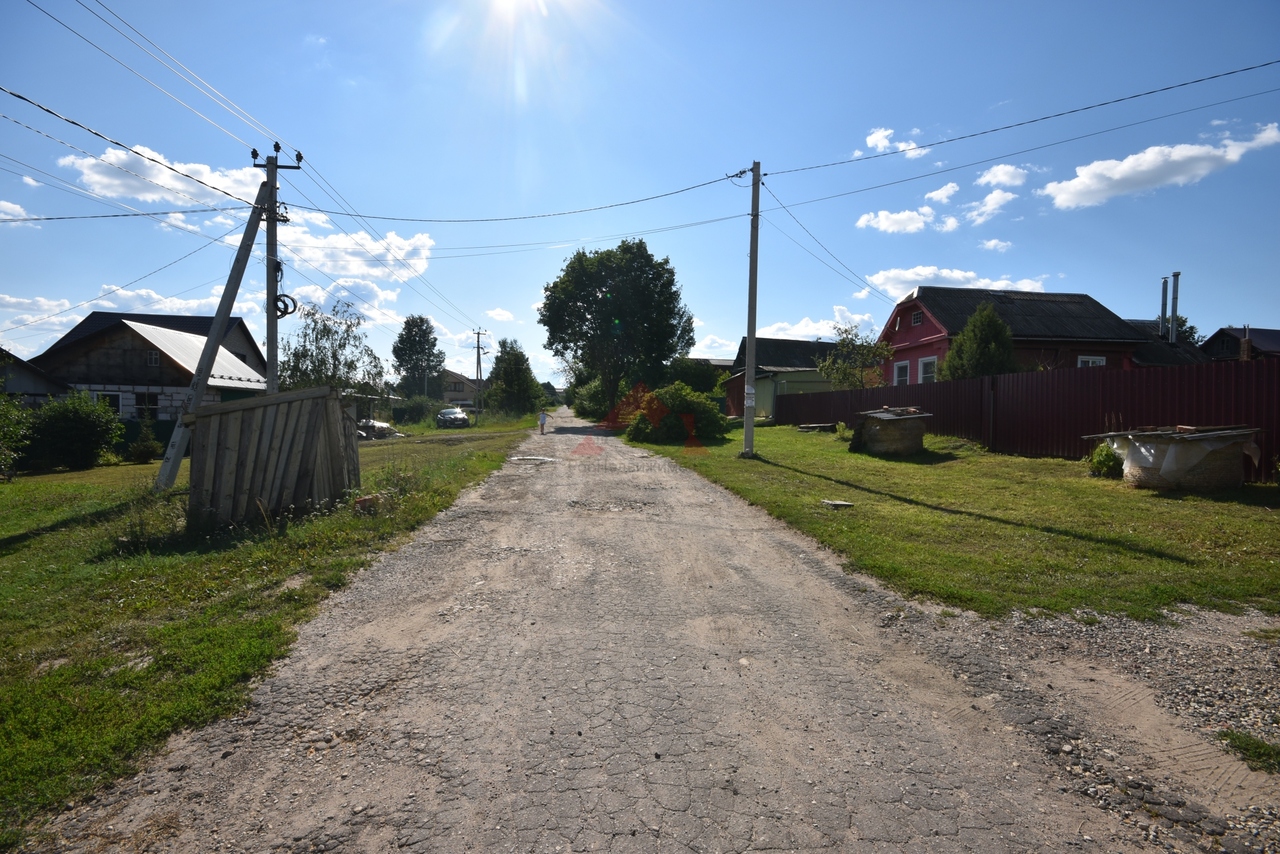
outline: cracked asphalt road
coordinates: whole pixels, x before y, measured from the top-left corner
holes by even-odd
[[[256,691],[247,714],[180,737],[135,780],[53,823],[53,850],[326,851],[922,851],[1139,850],[1137,837],[1113,815],[1056,786],[1043,749],[997,714],[998,696],[984,696],[881,623],[897,599],[842,571],[836,557],[718,487],[562,415],[545,437],[534,434],[506,466],[420,530],[410,545],[379,558],[302,630],[295,651]]]

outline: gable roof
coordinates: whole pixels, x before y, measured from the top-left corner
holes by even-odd
[[[200,316],[93,311],[46,350],[46,354],[104,330],[121,321],[129,321],[154,327],[182,332],[198,336],[202,339],[207,338],[215,318],[211,316]],[[245,336],[252,344],[260,361],[266,363],[257,344],[241,317],[230,317],[224,335],[224,340],[239,326],[245,327]]]
[[[189,373],[194,374],[207,339],[207,335],[203,336],[126,320],[124,324],[143,337]],[[219,346],[208,382],[209,387],[265,391],[266,381],[263,377],[225,348]]]
[[[1125,321],[1145,335],[1147,340],[1134,349],[1131,358],[1135,365],[1145,367],[1201,364],[1212,360],[1199,347],[1189,340],[1180,339],[1175,343],[1170,343],[1159,335],[1160,320],[1129,320]]]
[[[1255,353],[1261,353],[1269,355],[1280,355],[1280,329],[1265,329],[1249,327],[1247,333]],[[1230,337],[1239,341],[1245,337],[1246,332],[1245,328],[1225,327],[1218,330],[1206,339],[1201,346],[1207,353],[1212,353],[1210,342],[1221,337]],[[1235,354],[1239,353],[1238,344],[1234,349]]]
[[[60,392],[72,389],[72,386],[50,375],[37,366],[19,357],[7,349],[0,347],[0,392],[15,393],[14,389],[7,388],[7,383],[17,378],[21,374],[25,374],[29,381],[34,380],[36,385],[43,384]]]
[[[757,370],[816,369],[816,359],[824,356],[837,346],[835,342],[787,339],[763,338],[757,337],[755,355],[756,366]],[[731,371],[736,374],[745,369],[746,336],[741,339],[737,354],[732,364]]]
[[[960,334],[969,318],[982,303],[991,303],[999,317],[1009,325],[1014,339],[1118,341],[1139,343],[1147,340],[1145,335],[1086,294],[1048,293],[928,286],[920,286],[898,302],[900,306],[917,300],[951,337]]]

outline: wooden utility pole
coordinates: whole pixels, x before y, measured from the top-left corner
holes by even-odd
[[[475,402],[476,414],[476,425],[479,425],[483,399],[482,384],[482,370],[481,357],[483,352],[481,346],[481,336],[488,333],[483,330],[475,330],[476,340],[476,398]]]
[[[761,163],[755,160],[752,166],[752,205],[750,241],[748,309],[744,373],[744,446],[739,457],[751,459],[754,455],[754,431],[755,409],[756,339],[757,287],[759,224],[759,209],[761,174]]]
[[[266,293],[267,381],[266,394],[276,394],[279,390],[278,361],[278,320],[288,313],[279,302],[278,288],[283,276],[283,265],[278,256],[277,241],[277,223],[289,221],[287,215],[281,213],[278,200],[277,169],[301,169],[302,154],[298,151],[295,165],[278,164],[278,155],[281,150],[280,142],[275,142],[274,147],[275,154],[267,157],[265,164],[259,167],[266,169],[269,194],[266,216]],[[256,166],[257,154],[255,149],[253,153]]]
[[[217,311],[184,401],[155,484],[155,491],[163,491],[173,486],[190,438],[190,431],[181,417],[190,413],[202,402],[213,367],[225,333],[236,297],[263,217],[272,194],[269,190],[270,181],[266,181],[260,187],[245,228],[239,248],[222,294]],[[268,318],[273,316],[274,307],[268,303]]]

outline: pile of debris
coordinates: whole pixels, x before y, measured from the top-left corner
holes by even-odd
[[[1258,429],[1242,425],[1205,427],[1182,426],[1170,427],[1139,427],[1132,430],[1089,435],[1082,438],[1103,440],[1123,462],[1123,476],[1126,483],[1135,487],[1165,490],[1211,491],[1238,488],[1243,484],[1243,455],[1248,455],[1256,466],[1261,463],[1261,450],[1254,440]]]

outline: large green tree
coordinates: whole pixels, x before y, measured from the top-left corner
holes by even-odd
[[[816,360],[817,371],[838,389],[855,389],[870,388],[886,385],[881,365],[893,355],[893,347],[887,341],[879,341],[872,335],[862,332],[858,324],[837,324],[837,343],[834,349]]]
[[[379,396],[384,392],[382,361],[368,344],[361,328],[364,319],[348,301],[337,300],[328,314],[318,306],[307,304],[300,308],[301,328],[283,343],[279,370],[281,390],[328,385],[340,390],[354,390],[364,394]]]
[[[503,338],[499,341],[489,378],[491,385],[486,394],[486,408],[516,414],[524,414],[537,411],[543,404],[544,392],[532,370],[528,358],[517,341]]]
[[[438,399],[443,397],[442,374],[445,363],[445,353],[439,346],[431,318],[420,315],[409,315],[405,320],[401,330],[392,346],[393,369],[399,376],[399,390],[406,397],[424,395],[429,398]]]
[[[547,330],[546,346],[555,356],[584,366],[599,378],[611,408],[616,404],[619,381],[644,382],[652,388],[661,382],[667,363],[675,356],[685,355],[693,344],[693,317],[683,303],[670,259],[656,260],[643,240],[624,240],[615,248],[587,252],[580,250],[569,259],[558,279],[546,285],[538,320]]]
[[[998,316],[992,303],[984,302],[971,315],[962,331],[953,341],[938,374],[939,380],[953,380],[1018,372],[1021,368],[1015,356],[1011,328]]]

